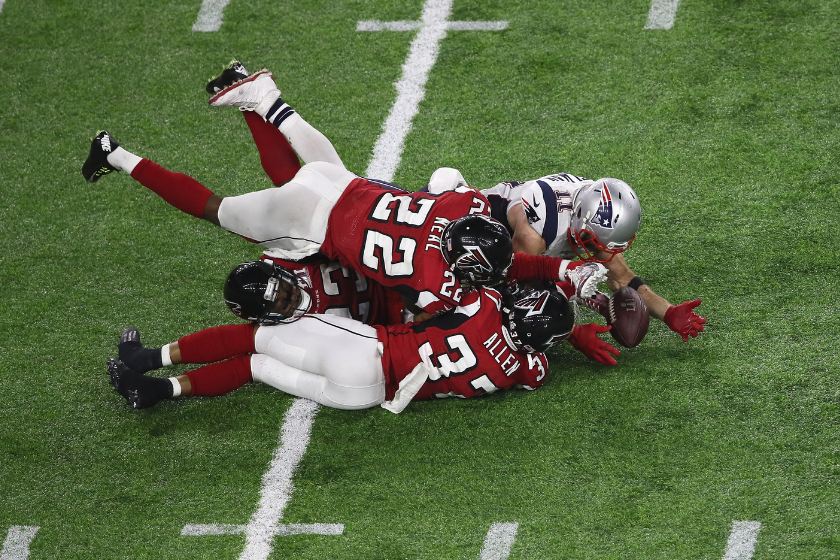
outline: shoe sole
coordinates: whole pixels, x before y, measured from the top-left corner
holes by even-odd
[[[255,80],[259,77],[266,74],[273,78],[272,72],[266,70],[262,70],[252,75],[247,78],[230,85],[211,97],[208,103],[212,106],[214,102],[215,102],[223,96],[234,89],[243,85],[247,83]]]

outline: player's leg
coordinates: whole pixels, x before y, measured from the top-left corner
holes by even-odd
[[[82,169],[83,176],[90,182],[95,182],[105,175],[115,171],[123,171],[128,173],[136,180],[157,194],[167,202],[179,210],[199,218],[205,219],[217,225],[218,221],[214,211],[208,210],[217,208],[220,198],[198,181],[187,175],[170,171],[149,160],[129,152],[120,146],[107,131],[101,131],[92,143],[89,155]]]
[[[252,380],[250,354],[245,354],[219,362],[207,365],[182,375],[166,378],[147,376],[133,370],[118,360],[111,359],[108,364],[108,371],[113,388],[125,398],[127,403],[134,409],[148,408],[157,404],[161,401],[177,397],[218,396],[226,394],[244,385]]]
[[[325,239],[330,212],[348,185],[357,177],[342,167],[323,162],[317,162],[304,166],[289,183],[279,188],[273,188],[234,197],[226,197],[221,201],[218,211],[219,224],[226,229],[261,244],[268,249],[266,253],[279,258],[297,260],[316,253]]]
[[[243,354],[255,353],[254,342],[255,325],[246,323],[208,328],[182,337],[176,341],[159,347],[147,347],[142,344],[138,329],[130,327],[124,330],[117,345],[119,360],[136,372],[142,373],[171,365],[184,364],[207,364],[220,361]]]
[[[309,163],[321,161],[345,167],[330,140],[306,121],[287,103],[283,100],[270,72],[263,70],[253,74],[246,79],[240,80],[215,93],[210,100],[211,106],[233,106],[245,111],[254,111],[279,130],[289,142],[304,163]]]
[[[248,111],[241,112],[249,128],[259,153],[262,167],[274,185],[279,186],[291,180],[301,168],[300,160],[284,135],[279,130],[256,113]]]
[[[328,315],[305,316],[295,323],[259,328],[255,338],[257,353],[251,359],[253,379],[269,384],[291,394],[311,399],[326,406],[349,409],[367,408],[382,403],[385,397],[385,379],[381,363],[381,347],[374,328],[350,319]]]
[[[298,157],[286,138],[274,125],[266,122],[264,118],[252,111],[241,111],[250,130],[260,155],[262,167],[274,185],[278,186],[290,180],[301,167]],[[212,96],[232,85],[249,77],[248,71],[240,61],[233,59],[225,69],[217,76],[209,81],[206,87],[207,93]]]

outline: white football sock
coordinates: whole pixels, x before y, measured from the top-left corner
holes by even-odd
[[[173,389],[173,398],[182,395],[181,385],[176,376],[168,378],[172,385]]]
[[[117,147],[114,151],[106,156],[108,163],[117,169],[130,174],[133,170],[140,162],[142,158],[131,153],[121,147]]]
[[[170,348],[170,344],[167,344],[163,346],[162,345],[161,350],[162,366],[169,366],[174,364],[171,359]]]

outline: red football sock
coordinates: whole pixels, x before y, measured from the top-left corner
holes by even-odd
[[[243,324],[227,325],[205,329],[178,339],[178,346],[181,353],[182,363],[211,363],[245,354],[255,353],[254,340],[254,324]]]
[[[250,129],[260,155],[260,159],[264,170],[274,185],[278,186],[291,180],[300,169],[301,165],[297,155],[283,134],[273,125],[267,122],[255,112],[245,111],[242,113]]]
[[[206,204],[213,193],[199,182],[187,175],[170,171],[147,159],[143,159],[134,169],[131,174],[133,178],[157,194],[167,202],[176,208],[198,218],[202,218]]]
[[[225,361],[211,364],[185,373],[190,380],[192,389],[191,396],[219,396],[229,393],[251,381],[252,379],[250,361],[250,355],[241,355]]]

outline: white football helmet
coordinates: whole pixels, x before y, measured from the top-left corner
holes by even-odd
[[[629,185],[619,179],[611,178],[602,178],[579,190],[574,198],[571,222],[568,232],[569,241],[575,253],[584,261],[597,262],[608,262],[617,254],[626,250],[633,241],[641,222],[641,208],[637,195]]]

